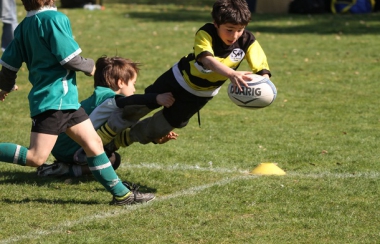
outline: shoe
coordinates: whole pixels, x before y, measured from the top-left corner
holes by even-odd
[[[84,148],[81,148],[79,149],[74,153],[73,160],[75,164],[82,165],[87,165],[87,157],[83,149]]]
[[[43,177],[49,176],[53,176],[57,177],[58,176],[62,176],[69,175],[69,165],[66,164],[61,162],[56,161],[52,164],[44,164],[38,167],[37,170],[37,175]]]
[[[114,158],[116,159],[112,160],[110,156],[109,158],[114,170],[118,169],[118,166],[119,168],[121,162],[121,158],[120,154],[116,153],[118,152],[113,152],[113,153],[115,157]]]
[[[125,197],[120,197],[123,199],[119,199],[118,197],[113,196],[113,201],[109,204],[114,205],[120,205],[118,206],[125,205],[131,205],[139,203],[146,203],[154,199],[155,195],[151,193],[142,193],[138,191],[139,187],[136,184],[125,182],[122,183],[131,191],[127,193]]]
[[[116,147],[115,142],[115,140],[112,140],[112,141],[105,145],[104,146],[104,150],[106,153],[109,158],[112,154],[113,153],[119,149],[120,148]]]

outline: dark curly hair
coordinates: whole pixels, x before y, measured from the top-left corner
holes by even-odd
[[[55,0],[22,0],[22,2],[26,11],[30,11],[37,10],[43,7],[44,6],[54,6]]]
[[[211,14],[214,21],[218,26],[228,23],[232,24],[241,25],[247,26],[251,19],[251,13],[247,4],[246,0],[219,0],[214,3],[213,8]]]

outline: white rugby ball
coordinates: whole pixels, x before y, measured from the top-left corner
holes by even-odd
[[[263,76],[254,74],[249,74],[251,80],[247,81],[248,87],[241,86],[242,90],[241,92],[237,86],[234,87],[232,83],[229,84],[227,92],[229,97],[232,102],[241,107],[249,109],[257,109],[266,107],[270,105],[275,99],[277,95],[277,91],[275,85],[267,78]]]

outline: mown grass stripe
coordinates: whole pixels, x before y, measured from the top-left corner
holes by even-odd
[[[124,213],[130,212],[142,208],[147,207],[154,203],[154,202],[167,200],[188,195],[192,195],[214,186],[220,186],[225,185],[237,180],[246,179],[252,179],[252,176],[238,176],[234,177],[229,177],[225,178],[220,181],[190,188],[168,195],[160,197],[158,197],[153,201],[151,203],[119,207],[111,207],[109,212],[97,213],[91,216],[86,216],[85,218],[81,218],[76,221],[69,221],[57,224],[48,229],[44,230],[38,230],[25,234],[25,235],[13,237],[5,240],[1,240],[0,243],[6,244],[7,243],[16,243],[22,240],[28,239],[31,240],[37,239],[43,236],[49,235],[62,232],[64,228],[70,228],[77,225],[89,222],[94,220],[103,219],[109,218],[115,216],[119,216]]]

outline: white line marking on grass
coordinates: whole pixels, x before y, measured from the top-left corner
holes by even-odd
[[[337,179],[350,178],[361,178],[370,179],[379,178],[380,176],[380,172],[363,172],[343,173],[338,173],[324,172],[320,172],[307,174],[291,172],[286,175],[297,177],[306,178],[333,178]]]
[[[247,170],[221,168],[192,166],[188,165],[180,164],[164,166],[162,165],[152,163],[130,164],[121,164],[122,168],[154,169],[170,171],[177,170],[196,170],[223,173],[242,173],[243,175],[225,178],[220,181],[190,188],[168,195],[156,198],[153,202],[162,201],[188,195],[192,195],[214,186],[222,186],[241,179],[252,179],[260,176],[249,175]],[[99,219],[104,219],[133,211],[145,207],[149,207],[152,203],[120,207],[110,207],[110,211],[104,213],[100,213],[84,217],[75,221],[72,221],[60,223],[46,230],[39,230],[27,233],[27,234],[3,240],[0,240],[0,243],[12,243],[27,239],[32,240],[40,238],[40,237],[56,233],[61,233],[67,229],[77,225],[93,221]],[[287,175],[282,177],[290,176],[290,177],[313,178],[333,178],[337,179],[350,178],[367,178],[365,179],[379,178],[380,172],[333,173],[329,172],[320,172],[307,174],[294,172],[287,172]]]
[[[165,166],[163,165],[152,163],[146,163],[134,164],[122,163],[119,168],[123,168],[128,169],[128,168],[147,169],[153,169],[170,171],[175,170],[194,170],[210,172],[223,173],[241,173],[246,174],[249,172],[246,170],[240,170],[236,168],[233,169],[227,168],[211,167],[213,166],[207,167],[201,167],[197,165],[193,166],[193,165],[178,164]]]
[[[118,216],[121,214],[126,213],[145,207],[151,206],[154,202],[166,200],[184,196],[189,195],[195,194],[209,188],[216,186],[220,186],[225,185],[238,180],[247,179],[251,179],[255,177],[245,175],[243,176],[229,177],[225,178],[220,181],[190,188],[169,195],[158,197],[151,203],[120,207],[114,206],[110,206],[110,211],[103,213],[99,213],[91,216],[87,216],[79,219],[75,221],[66,221],[58,224],[48,229],[44,230],[39,230],[31,232],[21,236],[12,237],[4,240],[0,240],[0,243],[13,243],[21,241],[26,239],[30,240],[34,240],[47,235],[58,233],[63,233],[65,230],[65,228],[71,228],[74,226],[100,219],[105,219],[111,217]]]
[[[152,169],[170,171],[178,170],[182,171],[189,170],[209,172],[222,173],[236,173],[249,174],[250,170],[244,170],[235,168],[233,169],[229,168],[211,167],[201,167],[197,165],[193,166],[193,165],[180,164],[170,165],[162,165],[154,163],[146,163],[134,164],[122,163],[119,168],[131,169],[135,168],[136,169]],[[290,172],[286,172],[288,176],[296,177],[313,178],[322,178],[326,177],[335,178],[380,178],[380,172],[363,172],[341,173],[322,172],[310,173],[304,173]]]

